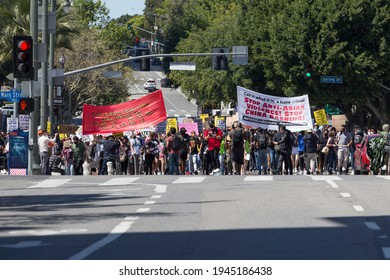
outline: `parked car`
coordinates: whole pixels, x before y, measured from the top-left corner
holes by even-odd
[[[354,155],[355,159],[355,171],[359,174],[368,174],[370,171],[371,160],[368,156],[367,152],[369,141],[377,137],[381,137],[381,135],[379,134],[367,134],[369,135],[365,135],[363,139],[361,144],[357,144],[356,146],[356,150]]]
[[[152,90],[156,89],[157,85],[156,87],[156,83],[154,79],[148,79],[144,84],[144,89]]]
[[[171,82],[169,78],[162,78],[161,81],[161,87],[166,88],[172,87],[171,86]]]

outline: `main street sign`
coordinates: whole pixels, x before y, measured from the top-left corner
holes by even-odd
[[[11,90],[4,91],[0,91],[0,99],[4,99],[10,102],[19,102],[19,101],[21,97],[22,92],[21,90],[13,89],[9,89]]]
[[[343,82],[343,77],[341,76],[321,76],[320,78],[320,82],[323,83],[331,83],[342,84]]]

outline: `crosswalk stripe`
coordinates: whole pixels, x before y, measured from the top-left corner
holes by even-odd
[[[244,181],[271,181],[273,180],[273,176],[246,176],[244,179]]]
[[[190,176],[192,177],[181,177],[174,181],[172,184],[187,183],[202,183],[203,181],[206,177],[202,176],[196,177],[194,176]]]
[[[57,187],[61,185],[63,185],[72,180],[73,179],[49,179],[42,181],[35,185],[28,187],[29,188],[53,188]]]
[[[343,179],[337,176],[329,175],[313,175],[315,176],[309,176],[313,179],[312,180],[318,181],[316,180],[341,180]]]
[[[390,176],[381,176],[379,175],[375,177],[377,177],[383,179],[390,180]]]
[[[105,186],[120,185],[127,185],[139,179],[139,177],[122,177],[118,178],[113,178],[99,185],[101,186]]]

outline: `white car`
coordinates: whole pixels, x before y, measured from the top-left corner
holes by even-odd
[[[144,89],[148,89],[148,90],[152,89],[156,89],[157,85],[156,86],[156,81],[153,79],[148,79],[144,84]]]

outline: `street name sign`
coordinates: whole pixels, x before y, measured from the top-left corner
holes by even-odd
[[[63,99],[61,98],[54,98],[53,100],[53,104],[58,105],[62,105],[63,103]]]
[[[191,71],[195,71],[196,67],[195,63],[189,62],[170,62],[170,70],[182,70]]]
[[[15,89],[11,89],[11,90],[4,91],[0,91],[0,99],[4,99],[10,102],[19,102],[19,101],[21,97],[22,91],[20,90]]]
[[[321,76],[320,78],[320,82],[323,83],[329,83],[342,84],[343,82],[343,77],[341,76]]]

